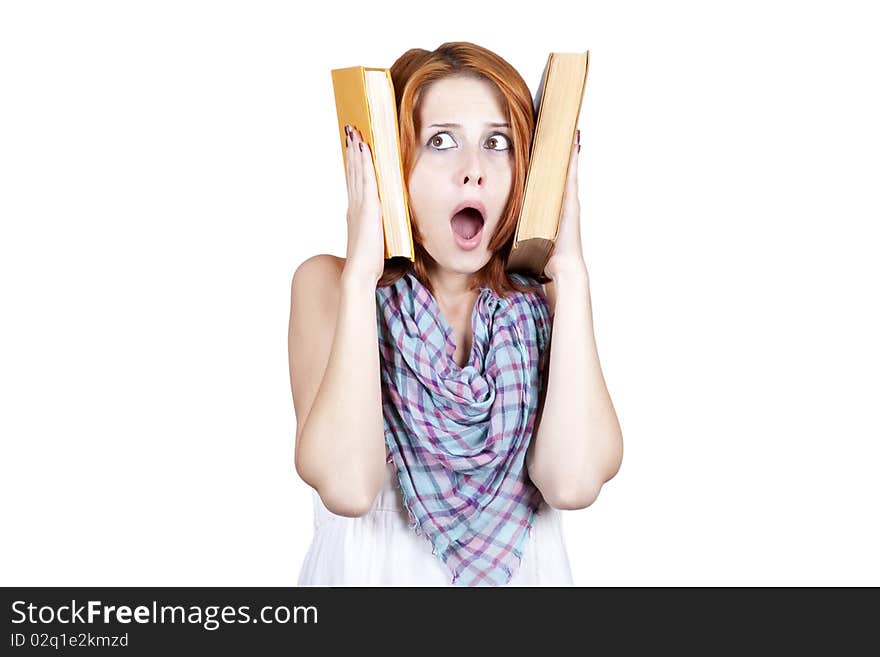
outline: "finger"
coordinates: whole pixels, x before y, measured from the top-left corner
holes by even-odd
[[[371,196],[377,193],[377,184],[375,170],[375,166],[372,159],[372,155],[369,143],[361,141],[362,151],[361,150],[362,159],[362,183],[365,194]]]
[[[360,143],[358,130],[352,125],[350,130],[351,138],[351,142],[353,169],[353,192],[357,203],[361,203],[363,186],[362,177],[362,161],[358,144]]]
[[[356,155],[359,161],[359,172],[360,176],[359,180],[360,188],[365,198],[369,191],[370,184],[369,182],[370,170],[372,163],[368,144],[364,141],[359,131],[356,131]]]
[[[345,140],[345,164],[346,186],[350,205],[353,200],[353,195],[352,182],[354,175],[354,165],[352,161],[354,155],[352,149],[349,129],[346,125],[345,130],[346,135]]]
[[[356,128],[352,128],[353,147],[353,154],[358,163],[359,182],[362,183],[363,168],[362,165],[363,160],[362,155],[362,149],[361,145],[362,141],[360,133]]]
[[[580,131],[578,129],[577,135],[573,143],[570,155],[570,160],[568,169],[567,182],[571,185],[577,186],[577,179],[579,158],[578,158],[580,146],[579,141],[579,135]]]

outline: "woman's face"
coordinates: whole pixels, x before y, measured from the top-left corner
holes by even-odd
[[[441,268],[460,273],[473,273],[485,265],[492,257],[486,246],[501,218],[511,190],[514,172],[512,137],[503,96],[490,81],[457,76],[438,80],[425,89],[422,93],[415,155],[408,184],[410,206],[425,249]],[[482,210],[482,224],[477,214],[467,211],[452,219],[462,204],[474,206]]]

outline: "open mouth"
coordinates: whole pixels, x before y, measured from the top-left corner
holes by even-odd
[[[472,207],[466,207],[452,215],[451,226],[454,233],[459,237],[466,242],[472,240],[480,231],[484,224],[484,217],[479,209]]]

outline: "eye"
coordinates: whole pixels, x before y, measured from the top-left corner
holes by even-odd
[[[456,144],[451,138],[449,134],[445,132],[439,132],[434,135],[430,138],[428,143],[433,147],[438,150],[446,150],[449,148],[441,148],[443,141],[442,136],[448,137],[454,146]]]
[[[507,136],[502,133],[496,133],[490,137],[487,141],[487,143],[492,150],[508,150],[512,145],[511,140]],[[503,144],[501,148],[495,148],[494,145],[499,143]],[[501,140],[498,139],[500,136]]]

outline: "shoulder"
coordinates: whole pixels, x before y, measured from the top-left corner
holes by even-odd
[[[549,314],[551,318],[555,315],[556,293],[554,281],[550,280],[546,284],[541,284],[538,278],[532,274],[528,274],[523,272],[510,272],[510,278],[518,283],[532,287],[535,291],[528,294],[522,293],[518,293],[522,299],[527,299],[531,304],[536,297],[542,297],[546,302]]]
[[[338,313],[340,279],[344,260],[329,255],[321,254],[309,258],[300,264],[293,275],[291,286],[291,300],[288,333],[288,350],[291,385],[295,410],[297,417],[297,442],[324,374],[331,350],[335,324]]]
[[[329,254],[320,254],[309,257],[299,265],[294,273],[294,282],[301,281],[312,283],[326,281],[331,282],[341,276],[346,260]]]
[[[301,263],[294,273],[291,285],[291,294],[293,303],[299,302],[305,307],[317,309],[326,308],[338,300],[339,288],[342,274],[346,259],[327,254],[319,254],[310,257]]]
[[[556,295],[555,284],[552,280],[542,286],[544,294],[548,302],[550,317],[556,316],[555,315]]]

